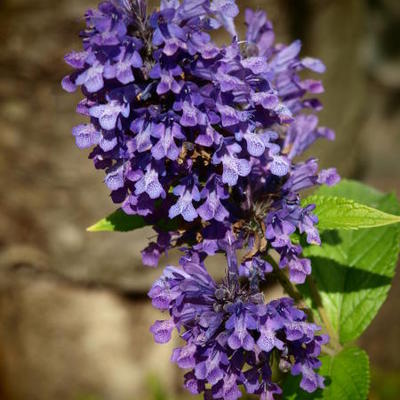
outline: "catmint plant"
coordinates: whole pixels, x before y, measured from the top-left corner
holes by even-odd
[[[87,118],[87,122],[74,128],[73,132],[78,148],[92,148],[90,155],[95,167],[105,171],[105,182],[119,210],[88,229],[130,231],[150,224],[157,233],[157,238],[142,251],[143,264],[157,268],[161,255],[174,248],[181,252],[179,266],[168,266],[148,292],[154,307],[164,312],[165,319],[156,321],[150,329],[157,343],[167,343],[176,331],[181,340],[170,360],[186,371],[185,386],[192,394],[203,393],[205,399],[237,400],[244,392],[257,395],[262,400],[284,398],[301,399],[316,391],[318,398],[365,399],[368,392],[368,365],[364,351],[347,344],[359,336],[373,318],[386,296],[395,267],[400,233],[397,200],[356,183],[340,179],[335,169],[319,169],[317,159],[300,157],[319,138],[334,140],[333,130],[319,125],[317,114],[323,107],[315,96],[324,91],[320,80],[301,77],[305,69],[315,76],[325,71],[325,65],[318,59],[300,56],[301,43],[297,40],[287,45],[276,43],[273,27],[263,11],[245,10],[246,35],[240,38],[233,22],[240,11],[234,0],[161,0],[158,10],[148,10],[145,0],[107,0],[85,14],[86,27],[81,33],[83,50],[69,53],[64,59],[74,69],[61,83],[68,93],[80,88],[84,96],[76,111]],[[357,397],[350,391],[334,398],[350,376],[339,368],[336,376],[330,375],[333,363],[355,363],[351,370],[360,377]],[[207,271],[206,263],[217,254],[224,254],[224,278],[217,282]],[[279,282],[288,296],[269,301],[264,284],[271,280]],[[370,303],[377,285],[370,284],[371,293],[365,292],[365,283],[376,273],[386,277],[375,303]],[[379,230],[382,242],[368,239],[369,229],[362,239],[370,254],[366,259],[364,246],[353,248],[360,228],[371,229],[371,239]],[[231,41],[222,47],[213,40],[216,30],[223,28],[231,35]],[[303,197],[303,190],[319,188],[313,196]],[[385,253],[378,261],[374,256]]]

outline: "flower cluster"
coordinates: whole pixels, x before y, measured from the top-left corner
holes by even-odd
[[[321,345],[327,342],[327,337],[315,335],[319,327],[306,321],[306,314],[294,307],[292,298],[282,298],[266,304],[253,277],[249,286],[241,286],[233,270],[235,261],[230,254],[228,276],[222,283],[217,284],[207,272],[202,261],[202,256],[197,253],[189,252],[181,259],[181,268],[167,267],[159,280],[155,282],[149,294],[155,307],[169,313],[172,319],[155,322],[151,329],[157,343],[169,342],[173,328],[178,330],[186,344],[174,350],[172,360],[181,368],[190,370],[185,376],[185,387],[194,394],[204,392],[205,398],[229,400],[235,400],[241,396],[238,386],[243,385],[248,393],[259,394],[261,399],[273,399],[273,395],[282,393],[280,387],[272,381],[272,367],[273,363],[284,372],[290,371],[294,375],[302,374],[300,387],[309,392],[323,387],[323,379],[313,370],[321,365],[317,357],[321,350]]]
[[[90,157],[96,168],[106,170],[105,182],[111,192],[111,197],[127,214],[140,215],[158,232],[158,239],[141,252],[144,264],[157,267],[161,255],[171,247],[190,247],[180,269],[169,267],[150,293],[156,307],[170,312],[172,320],[157,323],[153,329],[157,341],[165,341],[174,325],[188,344],[173,354],[180,366],[194,369],[187,375],[187,385],[193,392],[205,391],[210,398],[237,399],[237,385],[243,384],[248,392],[270,399],[280,390],[271,380],[270,362],[273,354],[279,353],[280,362],[294,373],[303,373],[302,387],[311,392],[323,384],[314,371],[323,337],[313,335],[317,327],[306,322],[306,316],[287,299],[264,304],[258,285],[273,269],[266,259],[272,249],[279,255],[279,268],[286,268],[293,283],[303,283],[311,271],[310,261],[301,256],[302,247],[290,238],[297,231],[310,244],[320,244],[314,206],[301,207],[300,191],[322,184],[335,184],[339,178],[334,168],[320,171],[316,159],[299,161],[298,157],[319,138],[334,139],[334,133],[330,129],[319,126],[316,114],[322,107],[314,95],[323,92],[321,81],[313,79],[300,79],[301,70],[324,73],[325,68],[320,60],[300,57],[301,43],[296,41],[287,46],[275,43],[273,27],[264,12],[246,10],[247,36],[240,42],[233,21],[239,11],[234,0],[162,0],[158,10],[148,14],[145,0],[107,0],[85,14],[86,28],[82,33],[83,51],[67,54],[66,60],[75,70],[63,80],[63,88],[71,93],[80,87],[85,96],[76,109],[91,120],[72,129],[79,148],[93,147]],[[225,283],[215,283],[203,268],[203,259],[217,253],[227,254],[229,270]],[[212,39],[213,31],[222,27],[233,37],[229,45],[219,46]],[[244,255],[236,267],[236,250],[241,250]],[[239,277],[247,283],[246,290],[239,282]],[[252,368],[243,372],[245,364]]]
[[[126,213],[142,215],[155,225],[162,219],[176,219],[179,228],[164,234],[143,252],[144,264],[156,266],[160,255],[170,247],[185,243],[196,243],[196,249],[212,255],[219,251],[218,242],[230,230],[235,229],[253,260],[272,246],[281,256],[280,266],[289,268],[291,280],[301,284],[310,270],[310,262],[300,257],[301,247],[292,243],[289,236],[295,231],[306,232],[308,242],[319,243],[312,207],[300,208],[299,191],[317,184],[337,182],[335,170],[318,171],[316,160],[297,163],[293,160],[319,137],[334,138],[331,130],[318,127],[317,116],[302,111],[318,111],[321,107],[318,100],[304,97],[308,93],[320,93],[323,89],[320,81],[299,79],[298,72],[306,68],[321,74],[325,68],[320,61],[309,58],[299,59],[300,42],[296,41],[289,46],[274,45],[274,34],[270,23],[263,12],[246,11],[247,35],[244,45],[234,36],[231,44],[220,48],[211,40],[210,31],[223,25],[235,36],[233,20],[238,10],[233,0],[206,0],[162,1],[160,10],[147,17],[144,1],[102,2],[98,9],[86,12],[87,29],[82,32],[84,48],[82,52],[69,54],[65,60],[77,70],[63,80],[64,88],[71,91],[80,85],[85,96],[77,111],[90,117],[90,123],[77,126],[73,131],[78,147],[95,146],[90,156],[96,167],[106,170],[105,182],[112,192],[111,197]],[[258,264],[258,258],[251,263]]]

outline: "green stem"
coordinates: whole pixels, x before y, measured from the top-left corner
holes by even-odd
[[[295,285],[293,285],[285,273],[280,269],[278,265],[270,255],[266,255],[266,260],[270,263],[273,268],[274,273],[279,282],[287,294],[294,299],[297,304],[304,308],[308,308],[304,302],[304,298],[298,290]]]
[[[311,298],[317,309],[320,319],[325,327],[330,337],[330,342],[335,350],[340,350],[341,346],[338,339],[337,335],[335,331],[323,305],[321,297],[314,278],[311,275],[307,277],[307,281],[309,286]]]
[[[297,304],[302,308],[306,310],[311,320],[316,321],[312,310],[307,305],[303,296],[296,287],[289,279],[285,273],[278,265],[274,259],[269,254],[265,258],[270,263],[273,268],[275,276],[287,294],[294,299]],[[330,344],[336,352],[341,348],[338,338],[324,307],[323,306],[321,297],[315,282],[311,275],[307,279],[309,285],[311,300],[315,304],[320,319],[330,337]],[[330,349],[327,353],[332,352]]]

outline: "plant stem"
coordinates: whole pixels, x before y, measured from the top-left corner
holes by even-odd
[[[266,255],[266,259],[271,265],[273,267],[274,273],[279,282],[287,294],[294,299],[296,303],[305,308],[308,308],[304,302],[304,298],[298,290],[295,285],[292,284],[286,274],[280,269],[278,265],[270,255]]]
[[[329,335],[331,339],[331,343],[333,347],[337,350],[341,348],[337,335],[335,331],[323,305],[321,297],[318,289],[316,283],[311,275],[307,277],[307,281],[309,286],[311,298],[317,309],[319,316]]]
[[[311,299],[313,303],[316,306],[319,317],[331,339],[330,343],[334,350],[335,351],[339,351],[341,347],[334,329],[324,307],[323,306],[321,297],[315,282],[311,275],[307,279],[309,286]],[[265,258],[272,266],[276,277],[286,293],[295,300],[295,301],[301,308],[306,309],[311,320],[315,321],[315,317],[311,309],[307,305],[304,298],[295,285],[291,282],[287,276],[279,267],[275,260],[268,254]],[[330,355],[331,350],[325,352]]]

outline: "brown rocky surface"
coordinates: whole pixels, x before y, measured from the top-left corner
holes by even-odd
[[[162,346],[154,344],[148,328],[159,315],[145,299],[131,299],[120,296],[109,290],[84,286],[56,276],[50,273],[38,273],[25,265],[12,270],[0,272],[0,398],[18,400],[75,400],[89,396],[106,400],[150,399],[148,384],[151,374],[156,374],[164,387],[171,390],[175,385],[177,370],[170,367],[169,359],[173,344]]]

